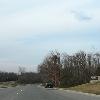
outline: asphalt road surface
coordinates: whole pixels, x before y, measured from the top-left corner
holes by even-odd
[[[10,88],[0,89],[0,100],[100,100],[100,97],[93,96],[81,94],[75,93],[71,92],[73,93],[67,91],[54,89],[49,89],[40,87],[37,85],[29,85],[25,86],[19,86],[14,88]]]

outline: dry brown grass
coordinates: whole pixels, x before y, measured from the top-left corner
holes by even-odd
[[[13,87],[17,86],[17,83],[15,82],[0,82],[0,88],[4,88]]]
[[[71,90],[79,91],[87,93],[91,93],[95,94],[100,95],[100,82],[95,82],[97,83],[90,83],[77,86],[69,88]]]

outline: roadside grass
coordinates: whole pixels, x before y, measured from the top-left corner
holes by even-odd
[[[12,81],[10,82],[0,82],[0,88],[5,88],[12,87],[16,87],[18,85],[17,82]]]
[[[94,83],[89,83],[81,85],[79,85],[74,87],[66,88],[69,90],[74,90],[79,92],[90,93],[98,95],[100,95],[100,82],[96,82]]]

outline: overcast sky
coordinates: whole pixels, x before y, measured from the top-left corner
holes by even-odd
[[[46,54],[51,51],[56,49],[57,50],[63,52],[72,53],[76,52],[80,50],[90,51],[95,49],[96,51],[100,51],[100,42],[99,44],[100,36],[100,0],[0,0],[0,70],[5,71],[12,71],[17,72],[18,70],[18,66],[25,66],[29,72],[30,71],[36,70],[36,66],[41,62]]]

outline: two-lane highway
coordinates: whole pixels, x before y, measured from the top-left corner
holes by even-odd
[[[25,86],[19,86],[14,88],[10,88],[0,89],[0,100],[100,100],[100,97],[93,96],[81,94],[75,93],[71,92],[73,93],[67,91],[63,91],[54,89],[47,89],[40,87],[37,85],[27,85]]]

